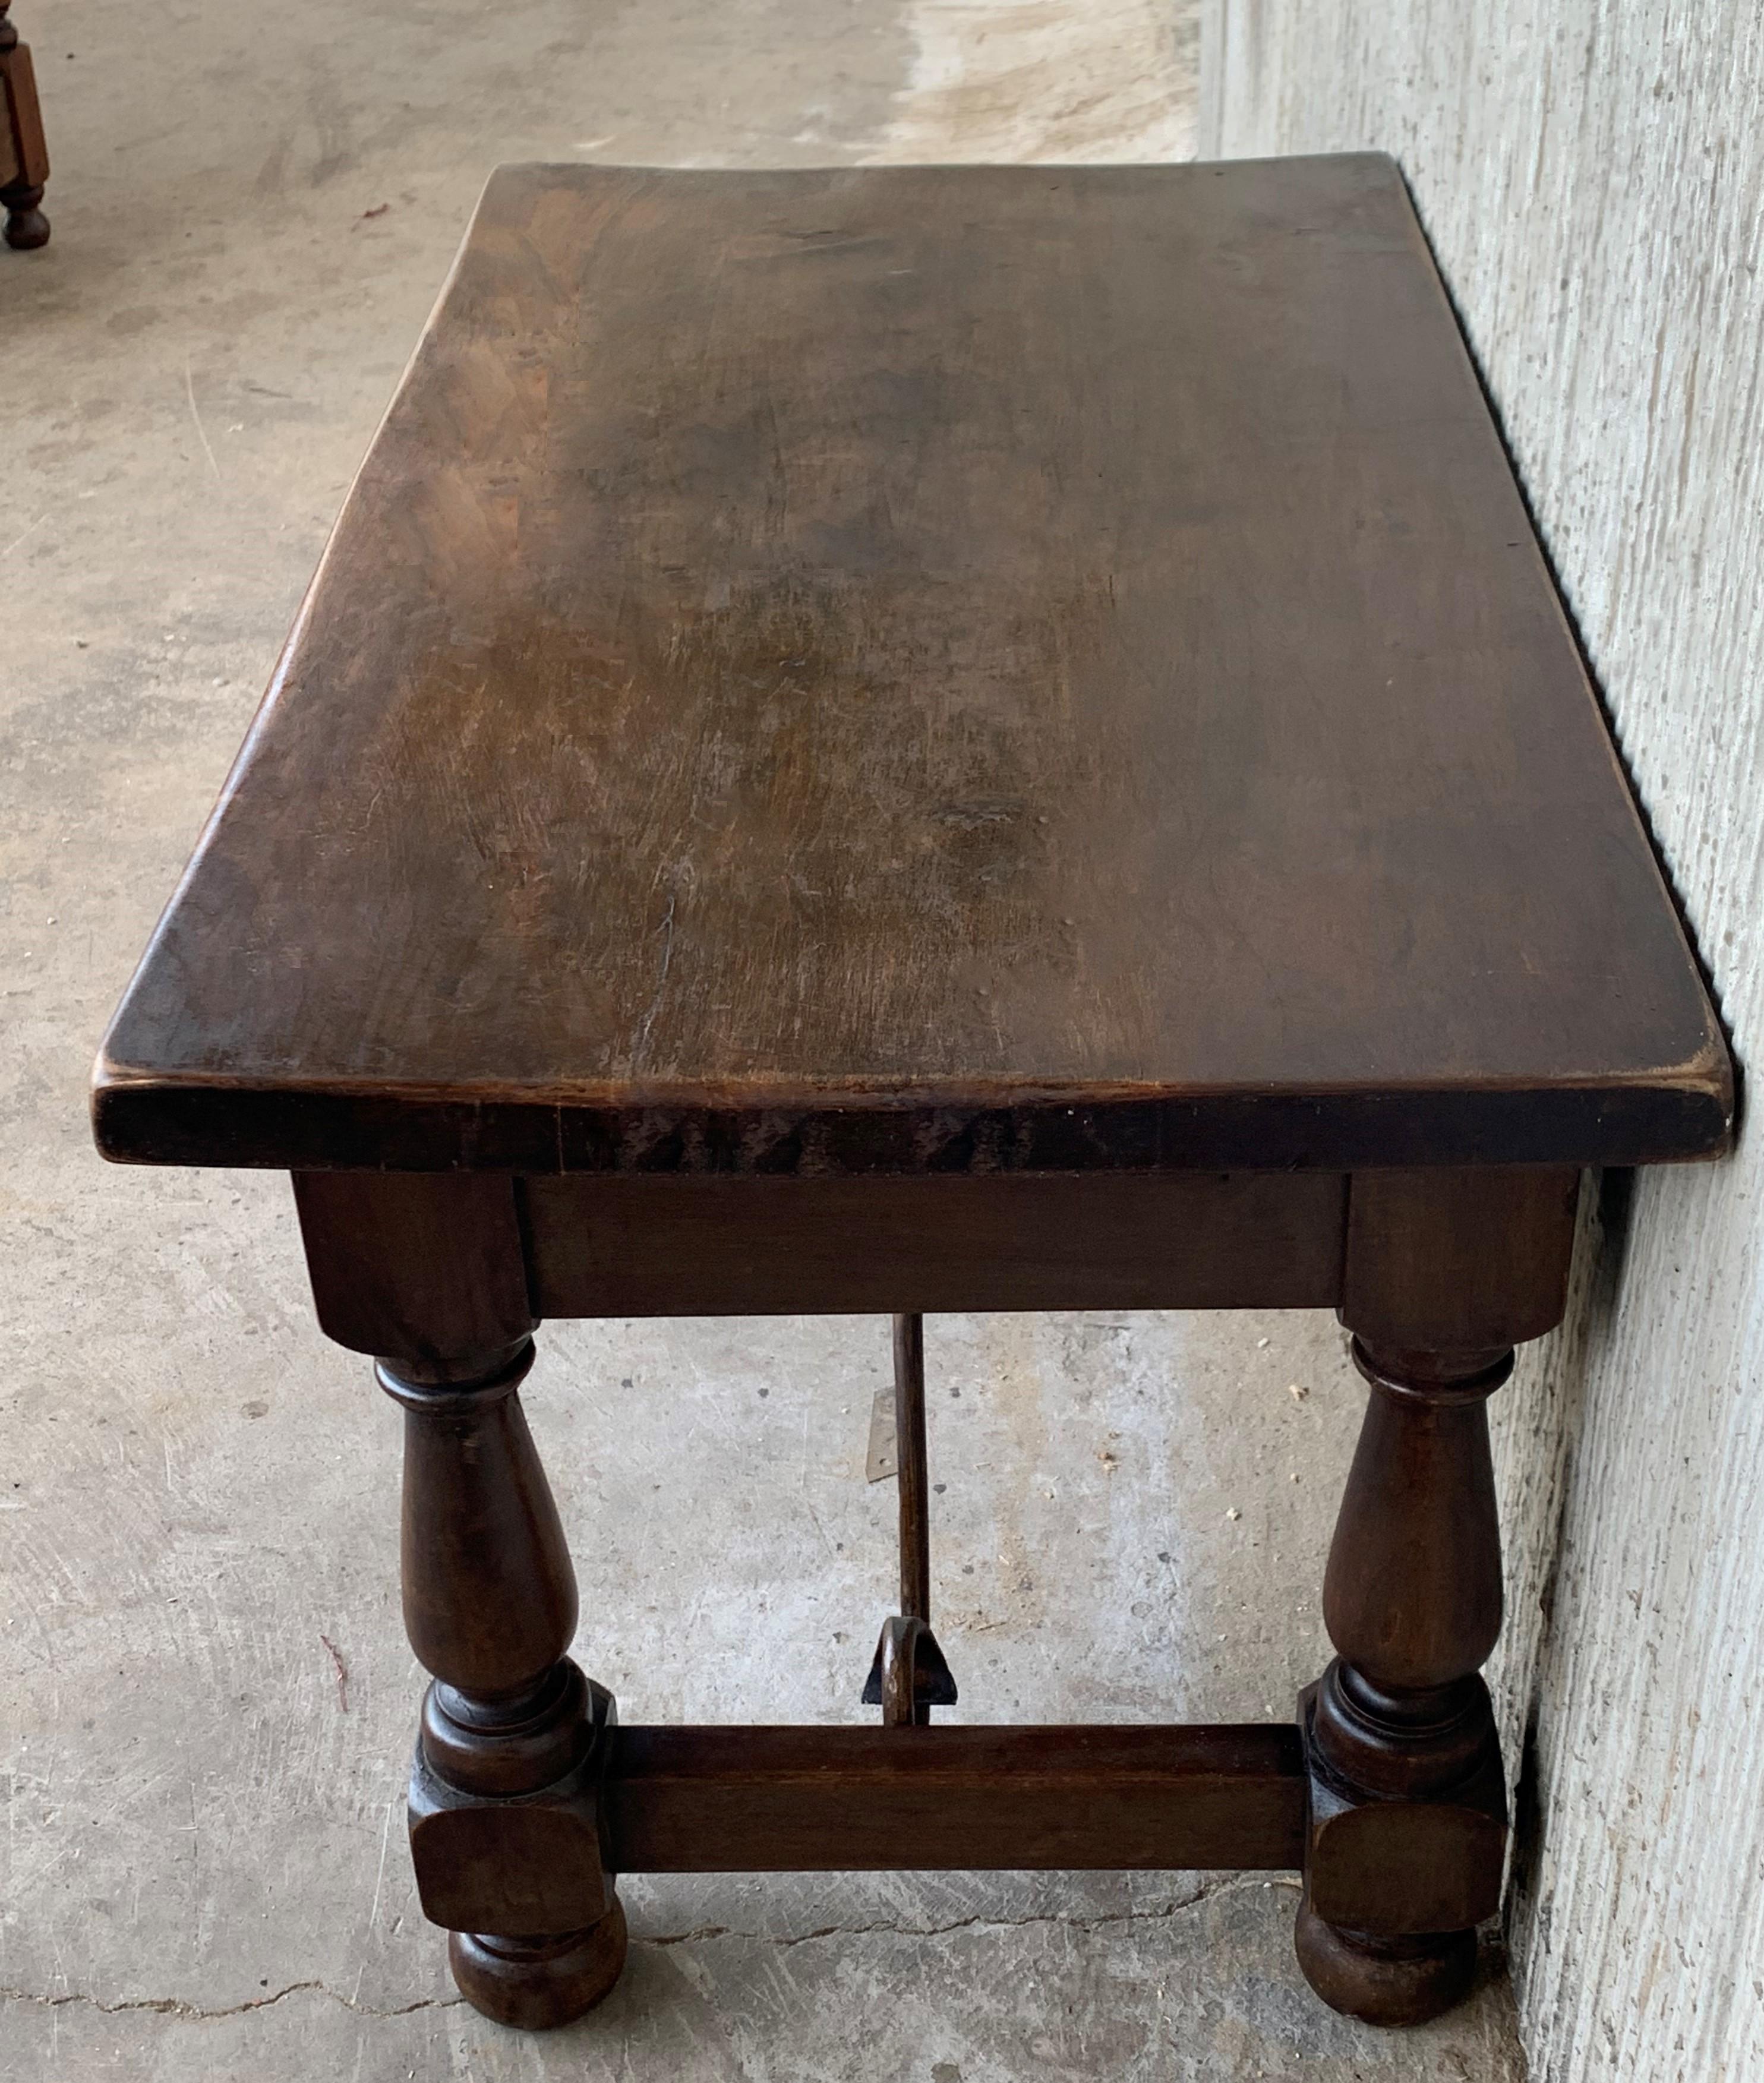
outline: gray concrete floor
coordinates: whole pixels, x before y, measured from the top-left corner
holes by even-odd
[[[51,129],[53,245],[0,260],[0,2074],[21,2078],[868,2077],[969,2083],[1026,2076],[1515,2079],[1523,2073],[1499,1967],[1454,2018],[1408,2036],[1364,2031],[1312,2001],[1290,1955],[1291,1884],[1236,1875],[631,1879],[629,1971],[599,2013],[544,2041],[502,2033],[457,2001],[413,1899],[398,1805],[420,1681],[397,1617],[396,1413],[311,1324],[286,1183],[276,1177],[106,1170],[89,1150],[83,1084],[95,1042],[231,757],[340,500],[493,163],[524,157],[764,165],[890,156],[1121,155],[1179,150],[1191,88],[1189,25],[1160,0],[986,6],[980,0],[526,0],[502,8],[217,0],[23,5]],[[936,1319],[929,1332],[941,1631],[975,1720],[1255,1717],[1281,1713],[1326,1654],[1313,1595],[1360,1401],[1327,1319],[1092,1316]],[[577,1652],[635,1718],[848,1720],[890,1587],[893,1489],[863,1480],[869,1408],[887,1359],[882,1321],[570,1325],[548,1330],[527,1400],[577,1553],[585,1617]]]

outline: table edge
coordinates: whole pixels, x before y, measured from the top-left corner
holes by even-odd
[[[962,1088],[945,1081],[639,1085],[627,1082],[537,1090],[484,1084],[441,1089],[368,1080],[351,1085],[142,1071],[99,1058],[91,1092],[92,1130],[99,1153],[111,1162],[255,1168],[777,1175],[1119,1170],[1329,1169],[1477,1164],[1638,1164],[1718,1159],[1732,1148],[1736,1129],[1732,1059],[1718,1034],[1688,1063],[1640,1075],[1480,1084],[1182,1088],[999,1080]]]

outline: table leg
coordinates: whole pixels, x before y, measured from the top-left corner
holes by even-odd
[[[1352,1183],[1341,1312],[1371,1394],[1326,1572],[1323,1616],[1339,1656],[1300,1701],[1309,1795],[1305,1889],[1296,1937],[1301,1964],[1316,1991],[1335,2008],[1380,2025],[1418,2023],[1447,2009],[1466,1992],[1476,1964],[1475,1925],[1499,1911],[1507,1828],[1504,1781],[1491,1702],[1479,1671],[1497,1639],[1502,1616],[1501,1556],[1485,1402],[1511,1373],[1514,1344],[1542,1335],[1561,1319],[1572,1244],[1578,1175],[1561,1167],[1357,1174]]]
[[[1300,1962],[1313,1988],[1334,2008],[1379,2025],[1418,2023],[1450,2007],[1467,1991],[1476,1962],[1475,1925],[1499,1909],[1506,1828],[1504,1782],[1489,1697],[1478,1671],[1496,1640],[1502,1617],[1501,1558],[1484,1401],[1511,1373],[1512,1350],[1446,1354],[1371,1350],[1356,1341],[1354,1357],[1373,1389],[1326,1570],[1323,1613],[1339,1655],[1300,1702],[1312,1797],[1305,1890],[1296,1935]]]
[[[4,240],[13,249],[28,250],[43,247],[50,237],[50,226],[40,209],[49,169],[29,48],[19,41],[17,27],[7,19],[11,0],[0,0],[0,120],[6,133],[0,141],[0,205],[6,212]]]
[[[425,1698],[408,1797],[412,1855],[425,1915],[450,1931],[450,1960],[460,1990],[477,2009],[501,2022],[535,2030],[567,2023],[607,1994],[620,1974],[627,1946],[624,1915],[602,1860],[599,1789],[614,1718],[613,1701],[567,1657],[578,1616],[575,1580],[558,1516],[518,1393],[533,1360],[532,1315],[511,1182],[493,1176],[340,1174],[297,1175],[296,1193],[319,1320],[328,1334],[353,1350],[376,1354],[376,1378],[405,1412],[402,1558],[404,1619],[412,1648],[434,1679]]]
[[[533,1356],[530,1339],[511,1353],[421,1371],[379,1363],[377,1378],[406,1412],[402,1551],[404,1617],[412,1648],[434,1679],[425,1696],[410,1794],[411,1845],[425,1914],[451,1929],[450,1959],[458,1986],[477,2009],[502,2023],[532,2029],[566,2023],[606,1996],[619,1976],[627,1950],[624,1914],[600,1861],[596,1781],[612,1703],[566,1656],[577,1615],[575,1581],[558,1516],[517,1394]]]

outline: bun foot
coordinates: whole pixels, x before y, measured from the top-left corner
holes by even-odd
[[[0,198],[7,210],[3,236],[7,245],[15,250],[35,250],[46,245],[50,237],[50,224],[38,206],[44,192],[40,185],[15,188]]]
[[[522,1938],[455,1932],[449,1934],[449,1961],[457,1988],[476,2009],[499,2024],[524,2030],[550,2030],[574,2021],[603,1999],[618,1980],[628,1952],[628,1926],[622,1906],[615,1897],[608,1912],[588,1929],[556,1937]]]
[[[1384,1937],[1341,1931],[1318,1917],[1306,1897],[1300,1904],[1295,1931],[1295,1947],[1301,1967],[1313,1991],[1333,2009],[1375,2026],[1392,2027],[1423,2024],[1453,2008],[1467,1995],[1474,1979],[1478,1950],[1474,1929],[1423,1936]]]

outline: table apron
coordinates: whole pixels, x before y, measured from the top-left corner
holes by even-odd
[[[1347,1181],[1341,1173],[888,1175],[831,1178],[653,1176],[527,1177],[520,1185],[535,1313],[544,1317],[1094,1308],[1332,1308],[1341,1297]]]

